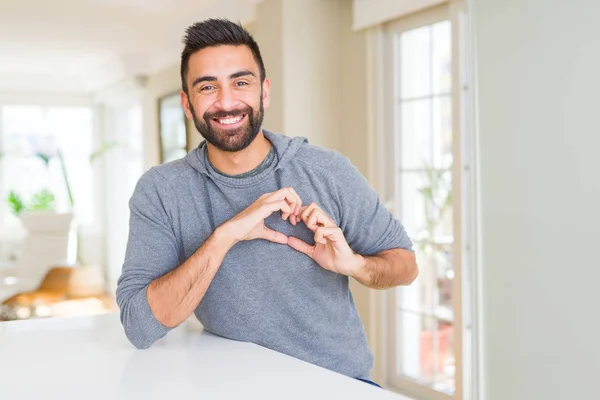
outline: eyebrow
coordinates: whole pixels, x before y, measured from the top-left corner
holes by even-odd
[[[230,75],[229,75],[228,79],[235,79],[244,76],[250,76],[255,77],[254,73],[248,70],[244,70],[236,72]],[[192,87],[202,82],[208,81],[211,82],[217,81],[217,77],[213,76],[203,76],[196,78],[193,82]]]

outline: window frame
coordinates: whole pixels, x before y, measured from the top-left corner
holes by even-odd
[[[463,278],[467,262],[472,263],[474,259],[472,253],[467,254],[474,247],[471,239],[471,216],[466,204],[471,200],[469,184],[471,173],[466,134],[467,117],[465,113],[468,97],[467,76],[465,67],[467,62],[465,44],[467,38],[465,34],[466,17],[464,0],[452,0],[447,2],[400,18],[384,25],[380,36],[383,42],[380,60],[383,64],[384,85],[377,89],[382,100],[384,119],[381,128],[377,131],[379,135],[379,149],[384,155],[383,160],[393,160],[394,168],[388,171],[380,181],[385,189],[382,194],[386,204],[398,219],[402,220],[401,211],[396,209],[396,204],[400,191],[396,183],[397,166],[401,156],[397,154],[395,110],[397,99],[395,91],[398,86],[398,77],[393,68],[398,63],[395,58],[394,37],[398,33],[446,20],[450,20],[452,36],[452,79],[451,98],[452,102],[453,154],[452,174],[453,194],[453,232],[454,236],[453,251],[454,255],[453,304],[454,317],[455,389],[454,395],[443,393],[405,377],[401,377],[396,369],[396,349],[397,345],[396,316],[397,311],[395,289],[387,291],[382,306],[386,329],[385,342],[382,347],[386,356],[386,362],[384,366],[384,384],[394,390],[421,398],[438,400],[472,398],[471,393],[476,393],[472,382],[464,386],[465,352],[463,332],[465,332],[464,313],[472,313],[463,301],[464,290],[471,290],[472,283],[464,287]],[[476,357],[469,357],[467,364],[470,371],[475,370]],[[471,355],[476,351],[470,343],[466,345]],[[476,337],[475,332],[471,331],[470,337]],[[472,330],[475,324],[470,324]],[[386,171],[380,167],[379,171]]]

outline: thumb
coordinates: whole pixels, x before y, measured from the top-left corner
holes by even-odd
[[[288,242],[288,237],[282,233],[272,230],[265,226],[261,238],[269,241],[281,244],[287,244]]]
[[[288,239],[287,244],[294,249],[298,251],[307,255],[312,258],[313,256],[315,247],[309,245],[303,241],[297,238],[290,236]]]

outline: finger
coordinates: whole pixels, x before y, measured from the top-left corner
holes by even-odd
[[[335,242],[340,241],[343,237],[343,233],[339,227],[318,227],[315,231],[314,239],[316,243],[326,244],[328,240]]]
[[[321,222],[326,223],[328,224],[326,225],[336,225],[333,221],[324,210],[319,207],[316,203],[312,202],[307,206],[302,208],[302,220],[306,221],[310,216],[312,214],[316,211],[317,211],[321,214],[322,214]]]
[[[292,207],[292,211],[289,217],[290,222],[295,226],[300,219],[299,219],[298,215],[302,206],[302,201],[300,197],[297,193],[292,187],[289,187],[285,189],[287,189],[291,195],[293,199]],[[285,197],[287,201],[290,201],[289,197]]]
[[[317,228],[314,232],[314,239],[315,243],[324,244],[326,244],[327,240],[325,239],[323,235],[323,231],[321,231],[318,229]]]
[[[302,206],[301,215],[301,219],[304,221],[306,221],[308,217],[315,208],[318,208],[317,204],[313,202],[308,205],[309,206],[303,207]]]
[[[283,193],[284,189],[281,189],[275,192],[265,193],[258,198],[257,202],[260,202],[260,207],[266,207],[267,212],[271,213],[279,209],[282,211],[282,219],[286,220],[293,211],[293,207],[285,208],[279,208],[273,209],[272,206],[280,201],[287,200],[285,194]],[[293,204],[288,201],[286,204]]]
[[[296,211],[297,203],[296,205],[295,203],[290,205],[291,207],[291,212],[289,216],[289,220],[292,225],[295,225],[296,223]]]
[[[301,221],[301,216],[300,216],[302,208],[302,204],[300,201],[300,203],[296,205],[295,210],[295,220],[296,224]]]
[[[297,223],[301,221],[302,221],[301,214],[303,209],[304,208],[300,205],[299,204],[296,210],[296,221]]]
[[[288,238],[288,242],[287,242],[289,246],[298,251],[307,255],[312,258],[313,256],[315,247],[309,245],[303,241],[297,238],[291,236],[289,237]]]
[[[287,203],[293,204],[297,203],[298,199],[296,195],[291,191],[289,187],[285,187],[285,188],[280,189],[275,192],[271,193],[267,198],[269,202],[273,201],[284,200],[284,199],[289,202]]]
[[[279,200],[281,201],[277,201],[269,203],[265,203],[264,206],[267,213],[264,217],[265,218],[269,215],[276,211],[281,211],[282,213],[282,218],[284,219],[288,217],[292,210],[290,205],[284,200]]]
[[[319,209],[315,208],[309,215],[305,223],[309,229],[314,230],[318,227],[321,226],[328,226],[327,224],[327,220],[323,212]]]
[[[262,238],[269,241],[276,243],[283,244],[287,244],[288,242],[288,237],[282,233],[270,229],[265,226],[263,232]]]
[[[289,205],[289,212],[286,208],[286,211],[282,212],[282,218],[283,220],[287,220],[292,213],[293,213],[295,209],[293,200],[294,201],[293,197],[289,194],[281,193],[276,193],[276,196],[272,196],[266,199],[265,200],[265,201],[272,202],[276,202],[283,201],[287,204]]]
[[[305,223],[308,228],[314,231],[317,227],[321,226],[328,227],[335,227],[337,226],[329,216],[320,208],[316,205],[312,204],[302,212],[302,219]]]
[[[267,201],[276,201],[285,199],[290,205],[295,206],[296,204],[301,205],[302,201],[293,188],[287,187],[279,190],[271,194]]]
[[[291,192],[296,198],[297,207],[295,211],[296,215],[298,215],[299,211],[302,206],[302,202],[301,198],[298,194],[293,187],[289,187],[289,189]]]

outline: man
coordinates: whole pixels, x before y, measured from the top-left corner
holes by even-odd
[[[350,277],[369,287],[381,289],[411,283],[418,274],[411,243],[402,227],[380,203],[376,194],[349,161],[338,153],[310,146],[304,138],[291,138],[261,129],[265,107],[269,107],[269,83],[257,44],[241,26],[225,20],[206,20],[187,29],[181,61],[182,105],[205,141],[183,159],[152,168],[141,177],[132,196],[129,239],[122,274],[118,282],[117,299],[126,335],[137,348],[147,348],[194,313],[207,331],[231,339],[252,342],[361,380],[369,380],[373,357],[367,345],[365,333],[348,287]]]

